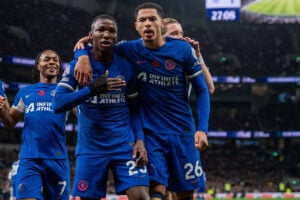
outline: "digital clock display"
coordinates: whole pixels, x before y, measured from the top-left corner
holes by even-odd
[[[241,0],[206,0],[206,12],[207,18],[211,21],[239,21],[240,19],[240,14]]]

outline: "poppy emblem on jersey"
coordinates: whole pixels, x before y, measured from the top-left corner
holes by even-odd
[[[172,59],[167,59],[165,63],[165,65],[166,69],[171,70],[173,70],[175,68],[176,64]]]
[[[39,96],[44,96],[45,93],[44,90],[40,90],[39,92]]]
[[[152,62],[152,66],[155,67],[159,67],[160,63],[159,65],[159,61],[155,60]]]
[[[79,181],[79,182],[77,186],[78,190],[82,191],[86,191],[88,187],[88,185],[87,181],[83,180]]]

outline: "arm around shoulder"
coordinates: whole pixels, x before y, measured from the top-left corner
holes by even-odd
[[[214,93],[215,89],[215,88],[212,76],[207,66],[206,65],[202,56],[200,52],[199,56],[199,60],[202,67],[202,71],[207,85],[208,87],[209,93],[212,94]]]

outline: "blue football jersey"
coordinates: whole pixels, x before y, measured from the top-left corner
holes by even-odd
[[[76,149],[76,155],[85,154],[98,154],[105,153],[109,150],[110,153],[119,152],[121,148],[125,151],[132,151],[132,148],[135,142],[135,136],[131,125],[129,108],[128,105],[128,96],[133,96],[137,95],[137,89],[135,73],[131,65],[125,60],[115,54],[112,62],[107,64],[103,64],[94,60],[93,56],[91,54],[91,49],[90,47],[88,51],[93,72],[93,80],[97,80],[97,78],[104,74],[106,70],[110,71],[108,77],[120,77],[126,81],[126,86],[119,91],[105,92],[88,98],[80,103],[78,107],[78,135]],[[63,98],[59,99],[60,97],[72,91],[70,98],[75,98],[87,89],[87,87],[85,87],[76,91],[78,84],[74,76],[74,71],[76,60],[73,60],[65,70],[62,79],[58,85],[56,92],[57,104],[62,103]],[[76,107],[76,102],[74,99],[74,105],[72,106],[68,105],[68,107]],[[70,99],[65,100],[70,102]],[[64,105],[60,107],[67,107]]]
[[[116,47],[116,51],[121,55],[127,58],[134,66],[137,72],[137,77],[139,85],[139,91],[142,101],[142,115],[144,123],[144,127],[157,133],[166,134],[175,134],[179,135],[194,134],[196,130],[195,123],[190,105],[189,105],[187,88],[188,80],[192,79],[201,75],[202,70],[194,50],[191,45],[181,40],[166,37],[166,42],[163,46],[157,49],[149,49],[144,47],[142,39],[133,40],[119,43]],[[207,117],[203,112],[203,120],[207,122],[208,120],[208,113],[206,113]]]
[[[6,96],[5,93],[4,85],[2,81],[0,79],[0,95],[2,96]]]
[[[36,83],[32,85],[21,88],[16,95],[12,107],[20,112],[24,113],[24,126],[22,131],[21,158],[33,158],[56,159],[64,159],[68,158],[66,146],[65,125],[66,117],[66,113],[56,114],[53,111],[52,106],[52,102],[57,84]]]
[[[9,171],[8,178],[10,180],[11,184],[10,188],[11,192],[11,196],[12,198],[14,197],[15,199],[16,195],[17,188],[16,177],[19,165],[19,160],[18,160],[14,162],[13,163],[11,167],[11,170]]]

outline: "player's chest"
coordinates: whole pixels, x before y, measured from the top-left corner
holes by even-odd
[[[22,99],[26,107],[34,106],[35,108],[40,107],[48,107],[48,108],[52,107],[52,100],[55,94],[55,88],[50,88],[52,89],[46,88],[41,88],[39,89],[35,89],[31,91],[26,93],[23,95]]]

